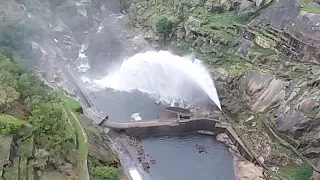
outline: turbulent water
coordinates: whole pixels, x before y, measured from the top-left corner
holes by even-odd
[[[188,102],[200,102],[205,101],[209,98],[221,109],[220,103],[215,86],[206,68],[201,63],[201,61],[186,57],[182,57],[171,54],[170,52],[162,51],[157,52],[153,51],[149,51],[144,53],[140,53],[133,56],[122,62],[121,66],[111,70],[107,76],[94,81],[96,86],[102,88],[110,88],[119,91],[124,91],[129,92],[136,90],[149,94],[157,99],[171,103],[179,101]]]

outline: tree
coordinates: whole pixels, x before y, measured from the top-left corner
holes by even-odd
[[[14,101],[19,99],[19,93],[13,88],[9,86],[4,85],[0,85],[0,108],[6,107],[10,107],[11,103],[14,102]]]
[[[34,76],[30,74],[24,73],[26,74],[22,74],[18,80],[18,87],[17,89],[21,94],[22,101],[28,97],[37,96],[46,98],[45,97],[49,95],[47,94],[49,93],[47,87],[46,89],[44,84]]]
[[[17,84],[16,77],[13,75],[8,71],[4,69],[3,69],[1,70],[0,71],[0,84],[3,85],[7,85],[12,87],[15,88],[17,87]]]
[[[164,41],[164,46],[166,42],[166,40],[170,35],[172,33],[173,25],[172,21],[171,21],[166,18],[161,18],[163,19],[158,20],[156,24],[156,30],[158,33],[159,34],[163,37]]]

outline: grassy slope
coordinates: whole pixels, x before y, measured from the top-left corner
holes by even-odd
[[[62,99],[62,103],[65,108],[66,112],[67,113],[72,124],[74,126],[77,138],[78,152],[78,160],[77,175],[81,177],[81,179],[89,179],[89,176],[87,164],[87,160],[89,148],[89,145],[86,134],[79,120],[79,118],[76,113],[76,109],[80,107],[79,103],[72,99],[64,96],[64,97],[60,98]]]

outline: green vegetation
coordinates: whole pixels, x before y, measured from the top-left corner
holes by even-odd
[[[21,24],[15,24],[1,28],[0,29],[0,52],[2,51],[5,55],[11,58],[15,55],[17,55],[22,58],[30,58],[31,56],[30,52],[32,52],[31,50],[32,46],[26,41],[26,38],[34,33],[34,30],[29,28],[28,27]]]
[[[160,34],[164,39],[165,40],[169,37],[172,32],[173,24],[171,21],[166,18],[163,18],[159,20],[156,23],[156,29],[159,35]]]
[[[1,105],[0,111],[5,114],[0,114],[0,134],[11,134],[15,135],[18,146],[18,158],[33,158],[33,149],[45,151],[48,157],[41,160],[44,168],[48,164],[59,165],[67,161],[67,158],[72,149],[76,147],[76,137],[75,132],[72,126],[67,123],[70,118],[65,112],[64,107],[61,103],[61,99],[59,95],[47,87],[37,78],[31,74],[25,71],[21,65],[13,61],[0,53],[0,90],[4,87],[11,91],[1,91],[0,101]],[[20,159],[20,169],[24,168],[27,173],[28,162],[22,165]],[[36,162],[40,160],[35,157]],[[35,163],[36,168],[38,163]]]
[[[3,176],[5,180],[15,180],[19,179],[19,157],[16,157],[13,161],[13,166],[4,168],[4,172]]]
[[[305,180],[310,179],[311,175],[312,177],[313,170],[310,166],[306,164],[302,164],[301,166],[290,166],[283,168],[281,168],[279,174],[285,178],[285,179],[290,180]]]
[[[316,108],[318,107],[312,109],[312,111],[311,109],[309,113],[310,117],[315,118],[320,112],[320,108]]]
[[[0,114],[0,134],[12,134],[16,133],[21,129],[19,128],[26,127],[30,127],[30,126],[27,122],[19,120],[12,116],[5,114]]]
[[[319,6],[316,6],[313,4],[310,3],[314,0],[298,0],[299,4],[302,6],[302,10],[303,10],[309,13],[313,13],[320,14],[320,10]],[[312,2],[315,3],[317,2]]]
[[[303,10],[309,13],[311,13],[320,14],[320,8],[318,7],[311,7],[307,6],[303,8]]]
[[[4,53],[0,53],[0,137],[1,143],[0,148],[1,166],[7,163],[5,158],[8,156],[11,142],[11,136],[15,136],[15,142],[17,145],[17,155],[12,166],[4,169],[4,178],[7,180],[20,178],[21,179],[34,179],[34,169],[41,170],[45,170],[49,165],[55,167],[62,165],[65,163],[70,163],[74,166],[71,176],[74,178],[87,179],[88,175],[87,160],[89,146],[87,138],[83,128],[79,120],[79,116],[76,110],[81,107],[77,102],[59,92],[55,92],[33,75],[25,71],[23,66],[9,58]],[[101,179],[114,179],[119,176],[116,169],[106,166],[100,166],[91,173]]]
[[[180,53],[190,51],[195,52],[199,52],[204,60],[211,66],[215,67],[220,66],[229,67],[230,64],[233,64],[231,71],[232,73],[243,68],[236,68],[245,61],[236,55],[237,45],[237,41],[235,24],[244,24],[251,19],[243,20],[247,18],[238,16],[233,12],[220,12],[215,13],[210,11],[206,8],[205,1],[171,1],[173,0],[167,1],[162,0],[156,1],[153,0],[149,1],[136,1],[131,6],[129,10],[129,16],[135,27],[137,23],[145,29],[152,30],[163,36],[163,34],[171,34],[171,23],[166,24],[167,21],[172,22],[173,35],[172,42],[168,43],[173,49],[178,49]],[[244,72],[252,67],[246,63],[245,65]],[[235,72],[242,75],[243,71],[239,72]]]
[[[119,174],[115,168],[114,167],[104,166],[103,167],[99,166],[93,169],[92,174],[93,176],[98,178],[102,180],[120,180]]]
[[[61,96],[61,99],[62,103],[66,109],[67,109],[71,112],[76,112],[78,108],[80,108],[81,107],[79,103],[73,99],[69,97],[63,95],[63,94],[59,95]]]
[[[62,104],[65,108],[65,113],[67,113],[70,118],[70,122],[68,123],[72,124],[75,129],[78,150],[77,159],[78,164],[77,165],[77,175],[82,178],[80,179],[85,179],[85,177],[89,175],[87,173],[86,175],[87,169],[87,163],[86,165],[89,148],[89,145],[86,134],[81,124],[78,119],[79,119],[76,115],[76,110],[81,107],[80,106],[76,101],[68,97],[63,97],[62,100]]]
[[[90,156],[90,157],[88,160],[88,164],[89,172],[95,179],[100,180],[120,180],[120,177],[118,171],[114,167],[106,166],[100,163],[98,159]]]

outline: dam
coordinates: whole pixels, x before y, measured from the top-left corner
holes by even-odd
[[[84,114],[88,117],[95,126],[101,126],[105,132],[115,140],[114,134],[124,134],[142,139],[142,142],[149,144],[149,153],[157,153],[157,158],[163,161],[168,158],[173,160],[173,162],[160,162],[156,164],[150,174],[140,174],[149,179],[163,179],[164,175],[168,173],[168,167],[174,162],[178,163],[174,166],[170,167],[169,169],[182,169],[191,167],[195,170],[209,172],[210,176],[219,178],[230,179],[234,179],[233,166],[225,161],[231,161],[228,150],[228,144],[232,146],[232,150],[238,152],[247,160],[261,165],[257,157],[233,128],[224,119],[219,110],[210,117],[194,117],[192,113],[187,109],[176,107],[172,107],[172,103],[162,103],[159,105],[153,100],[157,97],[151,97],[151,100],[146,99],[146,92],[139,92],[135,91],[131,92],[114,90],[109,88],[99,88],[93,87],[81,81],[73,75],[78,76],[77,73],[71,71],[69,78],[70,82],[74,82],[77,96],[81,99]],[[130,168],[136,166],[135,163],[134,152],[129,152],[125,142],[121,140],[116,140],[116,144],[120,144],[120,149],[114,149],[118,153],[122,153],[121,150],[125,150],[130,157],[120,155],[121,161],[125,166],[126,172],[130,172]],[[220,133],[226,133],[229,138],[226,146],[209,136],[197,133],[200,131],[210,131],[208,134],[216,135]],[[204,154],[198,153],[194,154],[194,150],[197,143],[210,143],[209,148],[212,153]],[[182,177],[174,172],[167,175],[167,179],[174,177],[177,179],[191,179],[198,178],[191,173],[186,173],[186,177]],[[130,120],[130,115],[137,112],[141,113],[142,120]],[[202,179],[206,179],[210,177],[202,174]],[[202,162],[195,163],[195,157]],[[187,139],[180,139],[181,135]],[[196,93],[191,96],[198,97]],[[163,153],[169,150],[171,153]],[[171,147],[175,147],[174,149],[168,150]],[[141,105],[147,103],[146,107]],[[164,152],[159,152],[161,148]],[[183,162],[181,167],[180,161]],[[168,92],[169,95],[173,92]],[[127,174],[128,178],[131,175]],[[152,140],[145,140],[151,138]]]
[[[247,160],[251,162],[258,163],[256,157],[252,151],[248,148],[241,138],[232,127],[232,126],[223,120],[221,114],[218,110],[212,117],[193,117],[193,116],[188,109],[177,107],[170,107],[159,109],[158,115],[158,119],[153,119],[134,121],[136,120],[128,121],[113,121],[108,119],[108,115],[104,117],[93,105],[92,107],[84,109],[84,113],[92,120],[92,123],[100,126],[104,128],[108,128],[116,130],[124,133],[129,136],[132,136],[141,138],[151,136],[173,136],[182,135],[194,132],[198,132],[202,131],[207,132],[215,136],[221,133],[227,134],[230,139],[238,152]]]

